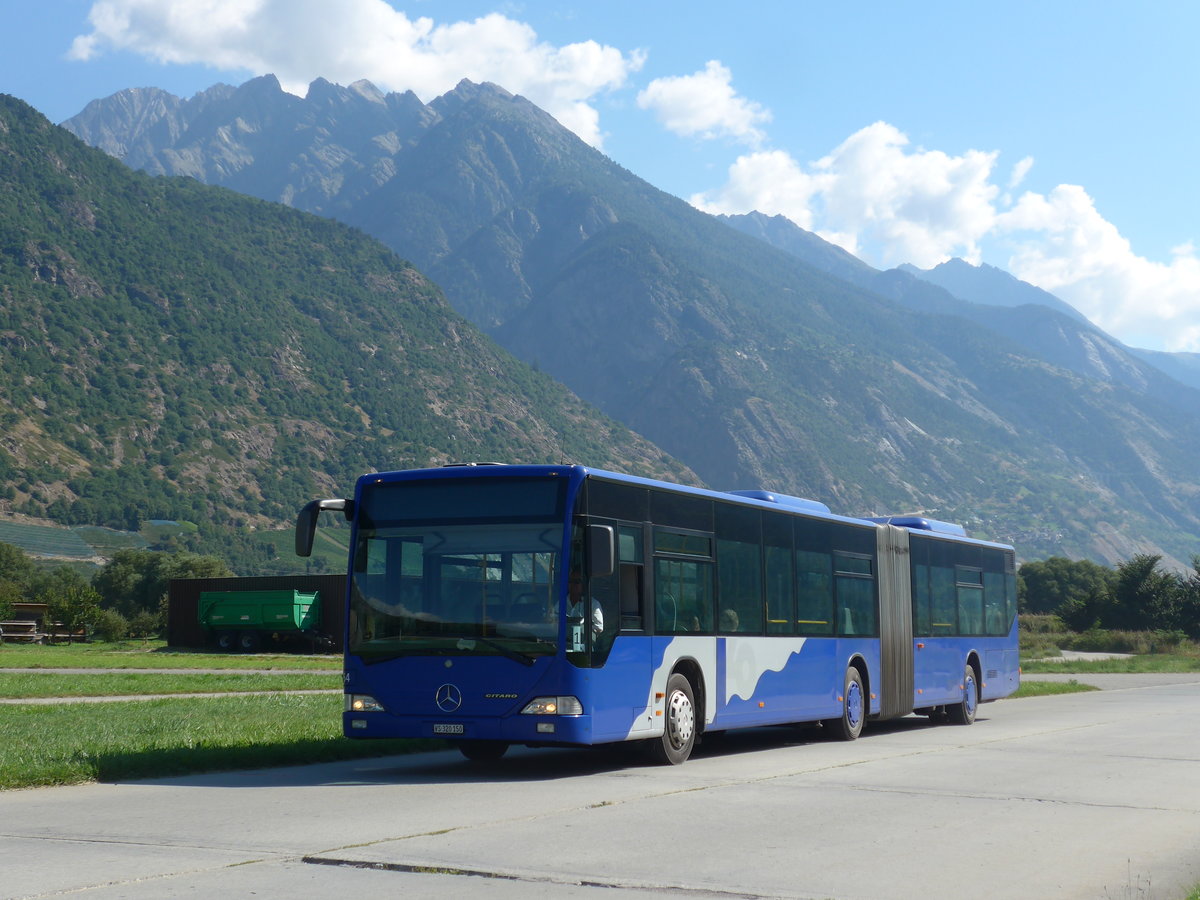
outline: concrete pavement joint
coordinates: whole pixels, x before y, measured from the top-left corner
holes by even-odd
[[[1033,796],[940,791],[929,788],[914,790],[875,787],[863,785],[845,785],[842,789],[870,793],[879,793],[906,796],[925,796],[936,794],[940,796],[987,801],[1033,803],[1042,803],[1087,808],[1160,812],[1168,812],[1200,815],[1200,811],[1189,808],[1177,808],[1158,806],[1142,806],[1124,803],[1106,803]]]
[[[742,892],[731,892],[713,888],[703,888],[664,884],[650,884],[616,881],[600,881],[585,879],[574,879],[551,876],[466,868],[437,864],[420,864],[350,860],[333,857],[305,856],[301,861],[308,864],[338,866],[416,874],[487,878],[535,884],[548,884],[639,891],[662,895],[730,898],[730,900],[765,900],[776,895],[753,894]]]

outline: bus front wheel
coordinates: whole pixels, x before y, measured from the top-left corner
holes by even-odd
[[[957,703],[947,706],[947,714],[952,724],[969,725],[975,721],[979,698],[977,682],[974,668],[967,663],[963,677],[963,690],[962,699]]]
[[[844,681],[842,717],[836,719],[824,720],[823,724],[838,739],[849,741],[855,740],[861,735],[867,714],[867,710],[861,673],[855,666],[849,666],[846,672]]]
[[[673,673],[667,681],[664,715],[664,732],[661,739],[650,741],[651,757],[661,764],[680,765],[690,757],[696,738],[696,717],[693,688],[687,678],[679,673]]]

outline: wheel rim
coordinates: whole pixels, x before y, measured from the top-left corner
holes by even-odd
[[[968,716],[973,717],[976,711],[977,701],[977,693],[975,685],[975,678],[969,674],[966,678],[965,689],[965,705]]]
[[[863,712],[863,702],[861,688],[857,681],[852,681],[847,689],[846,696],[846,715],[848,724],[853,728],[857,727],[862,718]]]
[[[688,696],[682,691],[676,690],[671,695],[667,708],[667,732],[670,743],[677,750],[686,746],[692,738],[694,727],[694,709]]]

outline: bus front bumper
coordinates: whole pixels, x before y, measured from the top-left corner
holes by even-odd
[[[559,743],[585,745],[592,744],[592,725],[590,716],[516,715],[499,718],[404,716],[379,711],[371,712],[345,711],[343,715],[343,728],[345,736],[352,739],[433,738],[501,741],[518,744]]]

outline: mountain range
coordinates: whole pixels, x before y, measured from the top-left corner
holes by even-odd
[[[91,524],[133,530],[149,518],[192,521],[218,546],[232,531],[283,527],[308,498],[345,492],[362,472],[395,467],[497,459],[578,460],[670,478],[696,480],[690,470],[505,351],[454,311],[428,279],[367,235],[340,223],[186,178],[156,178],[135,171],[86,145],[15,98],[0,97],[0,511],[75,525]]]
[[[1057,553],[1114,562],[1138,552],[1159,552],[1178,562],[1197,552],[1200,520],[1196,461],[1200,456],[1200,392],[1140,358],[1060,304],[975,302],[935,282],[947,272],[879,271],[788,223],[756,215],[720,220],[660,191],[587,146],[538,108],[496,86],[467,83],[425,105],[411,94],[383,94],[365,81],[344,88],[318,79],[303,99],[287,94],[267,75],[236,88],[221,84],[184,101],[157,89],[130,90],[96,102],[65,124],[75,134],[133,167],[158,175],[184,175],[347,223],[377,238],[439,286],[455,309],[534,369],[552,375],[586,401],[653,442],[714,488],[763,487],[817,498],[848,514],[915,512],[962,521],[978,535],[1013,541],[1027,558]]]

